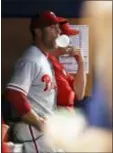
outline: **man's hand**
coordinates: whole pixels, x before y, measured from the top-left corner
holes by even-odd
[[[39,117],[38,122],[39,129],[42,133],[44,131],[45,125],[47,121],[47,118],[45,117]]]
[[[66,53],[70,55],[71,56],[73,56],[76,60],[78,64],[83,64],[83,57],[81,53],[80,48],[77,48],[72,46],[68,46],[66,49]]]
[[[23,116],[22,117],[23,121],[27,123],[32,126],[33,126],[37,129],[43,132],[44,131],[44,127],[47,120],[47,118],[45,117],[39,116],[32,108],[30,111]]]

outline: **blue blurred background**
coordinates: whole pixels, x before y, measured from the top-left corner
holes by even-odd
[[[39,12],[42,11],[46,9],[50,10],[54,12],[59,16],[70,18],[75,17],[77,18],[80,17],[80,12],[83,2],[83,0],[2,0],[1,3],[1,13],[2,17],[29,17],[35,14],[35,13],[39,11]]]

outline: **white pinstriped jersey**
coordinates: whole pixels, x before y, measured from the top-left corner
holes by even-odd
[[[55,108],[56,104],[56,86],[55,79],[54,77],[52,68],[50,63],[47,58],[36,46],[32,45],[33,46],[28,47],[24,54],[23,55],[17,62],[15,66],[13,75],[10,81],[7,86],[7,88],[10,88],[21,92],[25,94],[26,95],[33,110],[35,110],[38,114],[43,115],[49,114],[52,113]]]

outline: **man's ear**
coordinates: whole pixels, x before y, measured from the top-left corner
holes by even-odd
[[[36,28],[34,31],[37,36],[41,36],[41,32],[42,33],[40,28]]]

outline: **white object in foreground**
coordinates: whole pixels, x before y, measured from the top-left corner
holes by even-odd
[[[87,123],[83,115],[77,111],[76,110],[74,111],[70,111],[63,109],[64,110],[57,111],[55,115],[50,117],[48,117],[48,119],[45,131],[47,137],[51,138],[51,141],[55,143],[55,144],[58,148],[62,148],[65,152],[65,146],[70,144],[74,141],[72,140],[76,141],[81,133],[83,132],[87,125]],[[47,141],[48,143],[48,140]]]

